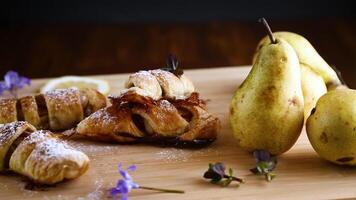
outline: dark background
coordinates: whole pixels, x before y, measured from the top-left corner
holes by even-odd
[[[177,55],[181,66],[185,68],[220,67],[220,66],[249,65],[255,48],[258,42],[265,34],[263,27],[256,20],[262,16],[266,17],[274,31],[286,30],[299,33],[309,39],[310,41],[329,64],[334,65],[342,72],[345,79],[351,87],[356,87],[356,34],[355,7],[351,1],[278,1],[274,0],[266,1],[182,1],[175,0],[137,1],[96,1],[92,0],[70,1],[52,1],[38,0],[36,1],[10,1],[0,4],[0,73],[3,74],[8,70],[12,69],[30,77],[53,77],[62,75],[75,74],[80,75],[131,72],[141,69],[150,69],[164,66],[167,54],[172,53]]]

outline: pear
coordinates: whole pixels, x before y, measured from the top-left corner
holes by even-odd
[[[338,90],[331,91],[321,97],[318,101],[316,107],[311,115],[308,119],[306,125],[307,134],[310,142],[317,153],[323,158],[334,163],[344,165],[356,165],[356,90],[348,89],[340,89]]]
[[[270,40],[269,44],[262,46],[258,54],[251,70],[247,77],[234,94],[230,106],[230,122],[234,135],[238,142],[239,146],[243,149],[251,152],[257,150],[265,150],[274,155],[281,154],[291,148],[299,136],[303,125],[304,111],[304,104],[301,86],[301,78],[299,62],[297,55],[291,45],[283,39],[274,37],[267,24]]]
[[[332,90],[339,87],[339,86],[343,85],[342,80],[340,80],[338,75],[331,66],[329,66],[326,62],[318,53],[307,39],[302,36],[295,33],[289,32],[276,32],[272,34],[277,38],[281,38],[287,41],[293,48],[297,54],[300,63],[308,67],[317,74],[322,77],[328,89],[328,90]],[[259,43],[256,50],[255,55],[258,53],[259,49],[263,46],[268,45],[269,41],[267,35]]]
[[[327,89],[323,79],[308,67],[302,64],[300,64],[302,77],[301,76],[302,84],[302,88],[304,100],[304,117],[305,121],[307,120],[310,115],[311,111],[315,106],[319,98],[327,92]]]

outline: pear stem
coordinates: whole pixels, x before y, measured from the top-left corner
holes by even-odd
[[[273,35],[273,34],[270,27],[265,18],[260,18],[258,21],[262,23],[264,24],[262,25],[264,25],[266,29],[268,34],[271,41],[271,43],[276,44],[277,42],[274,36]]]
[[[185,193],[185,191],[181,190],[177,190],[167,189],[157,188],[142,186],[138,187],[141,189],[150,190],[162,192],[171,193]]]

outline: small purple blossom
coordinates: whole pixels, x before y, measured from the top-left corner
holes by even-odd
[[[253,152],[253,155],[256,160],[256,162],[267,161],[269,161],[271,157],[269,153],[270,152],[268,152],[264,150],[257,150]]]
[[[118,180],[116,187],[111,189],[111,195],[113,196],[117,196],[115,195],[120,194],[121,196],[121,200],[128,200],[128,194],[132,189],[136,189],[139,188],[139,185],[134,182],[130,174],[129,175],[129,171],[135,171],[137,166],[133,165],[130,166],[125,170],[122,169],[122,165],[120,162],[118,166],[118,171],[120,175],[121,175],[123,179]]]
[[[211,163],[210,162],[209,166],[208,170],[204,173],[203,177],[206,179],[210,179],[210,182],[214,184],[218,184],[222,186],[227,186],[231,184],[233,182],[231,181],[236,181],[240,183],[244,183],[244,180],[241,179],[233,176],[233,172],[232,168],[229,168],[228,174],[225,173],[225,169],[226,169],[224,164],[220,162],[218,162],[213,164]]]
[[[219,163],[215,163],[212,167],[213,171],[217,173],[222,176],[226,175],[225,174],[225,167],[223,163],[217,162]]]
[[[269,152],[265,150],[255,150],[253,153],[253,155],[256,160],[256,167],[249,170],[252,172],[252,173],[260,175],[264,175],[266,180],[269,181],[271,181],[275,176],[275,174],[273,172],[276,167],[277,163],[277,162],[276,158],[271,156]]]
[[[0,95],[2,95],[5,91],[9,91],[14,97],[17,97],[17,90],[22,88],[26,85],[30,85],[31,81],[27,78],[19,75],[17,72],[13,71],[9,71],[5,74],[4,79],[4,81],[1,81],[0,84]]]
[[[128,193],[133,189],[140,189],[151,190],[160,192],[173,193],[179,193],[181,194],[185,192],[181,190],[179,190],[166,189],[149,187],[144,186],[140,186],[136,183],[133,180],[130,174],[129,175],[129,171],[135,171],[137,166],[133,165],[130,166],[125,170],[122,169],[122,165],[120,162],[118,165],[118,171],[119,173],[122,177],[122,179],[118,180],[116,187],[110,189],[111,196],[114,197],[119,194],[120,194],[121,200],[128,200]]]

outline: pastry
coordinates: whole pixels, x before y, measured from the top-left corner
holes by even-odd
[[[68,145],[63,141],[53,136],[51,132],[40,130],[36,131],[36,128],[27,122],[21,121],[9,123],[0,127],[0,172],[12,171],[28,178],[35,183],[49,185],[57,183],[67,179],[73,179],[78,177],[87,171],[89,164],[89,159],[83,152],[76,150]]]
[[[58,89],[44,93],[32,96],[28,96],[18,99],[0,99],[0,123],[9,123],[15,121],[27,121],[39,129],[49,129],[53,131],[63,130],[75,127],[77,123],[78,123],[87,116],[96,111],[106,106],[106,98],[100,93],[93,89]]]
[[[206,144],[210,143],[216,139],[220,123],[217,117],[208,112],[204,101],[201,100],[198,93],[194,91],[194,87],[192,83],[184,74],[180,75],[176,75],[168,71],[157,69],[158,70],[140,71],[129,76],[125,84],[125,88],[119,96],[109,96],[112,105],[106,108],[101,109],[95,112],[78,124],[76,132],[82,135],[99,140],[111,142],[137,142],[144,141],[180,144]]]

